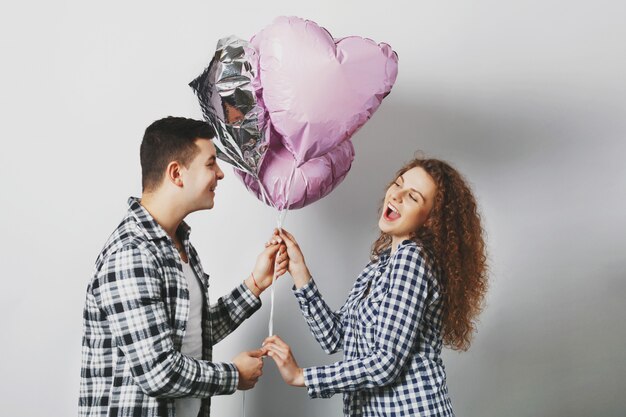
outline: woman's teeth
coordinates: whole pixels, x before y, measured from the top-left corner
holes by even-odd
[[[391,221],[396,220],[401,217],[400,213],[398,211],[395,207],[390,204],[388,204],[387,209],[385,215],[386,218]]]

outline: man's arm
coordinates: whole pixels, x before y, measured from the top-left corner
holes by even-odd
[[[211,322],[212,332],[212,337],[211,341],[213,346],[223,339],[238,327],[244,320],[248,318],[261,307],[261,301],[244,283],[238,286],[229,294],[219,298],[217,302],[209,307],[209,314]]]
[[[279,277],[287,271],[288,261],[285,245],[280,244],[273,244],[267,246],[258,256],[252,274],[229,294],[219,299],[216,304],[210,306],[210,317],[212,328],[212,345],[216,344],[238,327],[241,323],[261,307],[260,294],[272,284],[274,273]]]

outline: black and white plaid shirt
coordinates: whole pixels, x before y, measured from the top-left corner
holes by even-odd
[[[233,363],[212,363],[212,347],[230,333],[261,306],[261,302],[243,283],[212,306],[205,302],[203,310],[203,353],[202,360],[180,354],[189,314],[189,294],[180,259],[172,240],[135,198],[129,198],[129,212],[107,242],[96,262],[94,274],[88,286],[85,305],[79,409],[79,415],[85,417],[132,417],[175,417],[174,398],[195,397],[203,398],[200,416],[210,416],[210,396],[234,393],[238,383],[238,373]],[[204,273],[197,253],[189,241],[190,228],[183,221],[179,230],[193,270],[201,279],[206,301],[208,297],[209,276]]]
[[[440,355],[442,347],[442,300],[436,272],[427,262],[422,249],[414,241],[404,240],[393,255],[388,251],[376,262],[370,262],[358,277],[345,304],[334,313],[324,301],[313,280],[305,286],[294,291],[310,330],[325,352],[331,354],[343,348],[344,360],[331,365],[303,369],[305,381],[310,398],[329,397],[339,392],[344,393],[344,415],[349,416],[454,416],[447,390],[445,370]]]

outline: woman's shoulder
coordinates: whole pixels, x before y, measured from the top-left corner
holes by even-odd
[[[391,259],[391,263],[411,268],[418,268],[430,275],[436,271],[435,266],[435,259],[431,251],[420,242],[406,239],[400,244]]]
[[[399,244],[395,252],[393,253],[391,261],[397,261],[404,258],[409,258],[417,260],[420,258],[424,258],[425,254],[424,246],[420,243],[412,240],[406,239]]]

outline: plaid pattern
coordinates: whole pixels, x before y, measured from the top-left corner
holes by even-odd
[[[389,251],[383,254],[377,262],[370,262],[358,277],[345,304],[334,313],[324,301],[313,280],[303,287],[294,291],[303,314],[312,333],[326,353],[331,354],[343,348],[344,360],[330,365],[304,369],[304,377],[310,398],[329,397],[339,392],[344,393],[344,415],[352,416],[454,416],[447,390],[445,370],[440,355],[442,347],[442,308],[441,289],[436,278],[438,274],[428,263],[423,249],[413,241],[404,240],[392,257]]]
[[[174,398],[191,396],[203,398],[200,416],[210,417],[210,396],[234,393],[238,383],[238,373],[234,364],[212,362],[212,346],[224,338],[261,306],[260,302],[243,283],[211,306],[206,302],[203,311],[203,356],[200,360],[180,354],[189,314],[189,294],[180,259],[171,239],[135,198],[129,198],[129,212],[109,239],[96,262],[94,273],[87,289],[83,323],[82,362],[79,404],[79,415],[86,417],[122,416],[145,417],[175,417]],[[206,301],[208,299],[209,276],[204,273],[197,253],[189,241],[190,228],[183,222],[178,230],[189,255],[190,264],[202,283]]]

